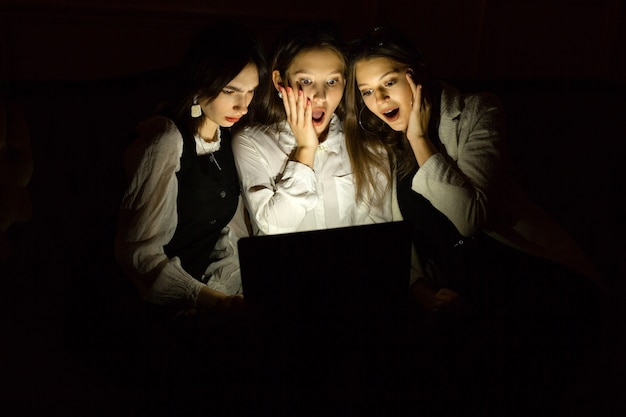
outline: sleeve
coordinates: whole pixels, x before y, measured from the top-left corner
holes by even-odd
[[[496,181],[502,160],[503,128],[501,108],[495,97],[486,95],[475,95],[469,100],[459,117],[458,124],[441,121],[440,135],[442,143],[457,147],[456,159],[447,157],[440,153],[435,154],[424,163],[413,178],[412,189],[426,198],[453,223],[462,235],[471,236],[481,230],[487,219],[488,201],[489,190]]]
[[[241,294],[242,290],[241,277],[237,243],[240,238],[246,236],[250,235],[247,218],[247,214],[241,197],[240,196],[237,210],[232,220],[222,231],[221,237],[216,244],[215,248],[210,257],[213,260],[205,272],[203,280],[207,280],[207,285],[212,288],[230,295]]]
[[[178,258],[168,258],[164,251],[164,247],[171,239],[177,226],[177,212],[176,208],[177,188],[176,172],[180,169],[180,158],[182,154],[182,137],[171,121],[161,117],[155,117],[141,124],[138,128],[138,137],[125,154],[125,166],[129,180],[129,184],[123,197],[119,213],[118,226],[115,244],[116,258],[123,271],[130,277],[137,287],[142,298],[151,303],[165,305],[180,305],[186,307],[194,307],[196,298],[203,284],[188,274],[182,267]]]
[[[241,183],[243,195],[253,223],[261,234],[272,234],[293,232],[297,230],[308,211],[314,208],[318,201],[317,192],[317,178],[314,171],[309,167],[298,162],[292,161],[277,148],[276,153],[280,152],[284,159],[280,168],[276,171],[268,157],[275,157],[266,153],[274,150],[264,148],[262,153],[258,145],[270,139],[259,132],[259,137],[252,138],[249,133],[241,132],[233,136],[233,151]]]

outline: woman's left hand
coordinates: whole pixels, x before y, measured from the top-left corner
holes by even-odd
[[[410,144],[419,166],[421,166],[434,154],[438,152],[428,136],[428,128],[430,117],[431,107],[429,103],[422,99],[422,85],[416,84],[412,77],[412,72],[407,71],[406,77],[412,91],[413,100],[408,124],[406,132],[406,136]]]
[[[408,140],[417,140],[423,138],[428,138],[428,125],[430,117],[430,104],[423,101],[421,96],[422,90],[422,86],[415,83],[412,77],[411,72],[407,72],[406,77],[412,91],[413,98],[411,111],[406,134]]]

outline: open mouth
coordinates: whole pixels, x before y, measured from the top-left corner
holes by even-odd
[[[325,114],[325,112],[321,110],[317,110],[312,112],[312,120],[314,125],[319,125],[323,122]]]
[[[383,113],[384,117],[390,121],[394,121],[398,116],[399,112],[399,108],[396,108],[389,111]]]

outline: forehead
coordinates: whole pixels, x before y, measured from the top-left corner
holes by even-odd
[[[344,61],[337,51],[329,48],[321,48],[317,49],[313,49],[300,52],[292,61],[287,71],[292,74],[303,73],[311,74],[326,75],[337,72],[344,72],[345,68],[345,63]]]
[[[370,81],[376,81],[369,78],[378,79],[390,73],[395,73],[407,67],[387,57],[374,57],[372,58],[367,58],[359,60],[355,65],[355,74],[357,78],[362,79],[366,78]]]

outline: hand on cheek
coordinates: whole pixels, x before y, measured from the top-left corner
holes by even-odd
[[[310,100],[304,95],[303,91],[299,89],[296,91],[289,87],[285,89],[281,87],[281,91],[286,112],[287,120],[294,134],[298,147],[309,148],[317,148],[319,141],[312,122],[312,105]]]

